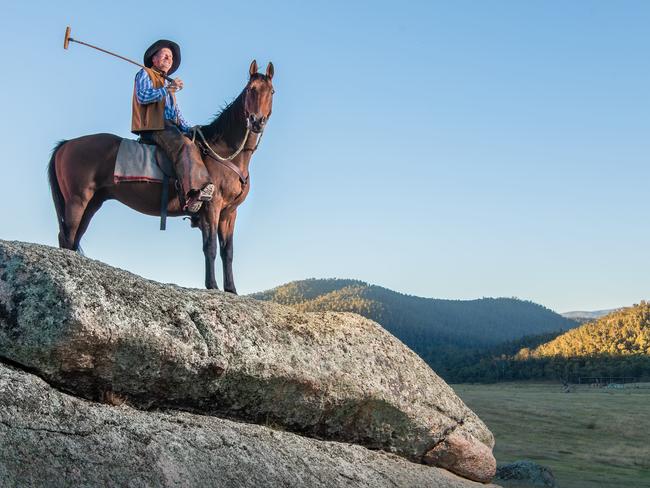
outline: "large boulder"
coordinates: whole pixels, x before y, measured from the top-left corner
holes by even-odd
[[[181,412],[143,412],[124,405],[117,407],[93,403],[58,392],[36,376],[0,364],[0,487],[195,487],[242,488],[246,487],[325,488],[395,488],[400,487],[479,488],[485,485],[464,479],[442,469],[412,463],[400,457],[349,444],[317,440],[261,426]]]
[[[35,372],[57,388],[94,401],[112,393],[128,398],[129,404],[141,409],[172,408],[271,425],[315,438],[349,442],[393,453],[415,462],[439,465],[469,479],[486,482],[494,475],[496,464],[492,454],[493,436],[483,423],[421,359],[379,325],[358,315],[346,313],[299,313],[288,307],[213,291],[188,289],[157,283],[70,252],[39,245],[0,241],[0,356]]]

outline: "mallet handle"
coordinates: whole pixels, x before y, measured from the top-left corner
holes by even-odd
[[[142,68],[145,68],[145,66],[132,60],[115,53],[93,45],[89,44],[85,42],[74,39],[70,37],[66,37],[69,41],[78,43],[86,46],[100,51],[116,57],[131,63]],[[165,75],[162,75],[165,79],[173,83],[174,81],[172,78]]]

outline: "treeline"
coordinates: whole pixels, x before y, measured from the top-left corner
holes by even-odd
[[[487,349],[469,349],[446,348],[423,355],[423,359],[446,381],[452,383],[464,383],[468,382],[491,383],[501,381],[508,381],[546,378],[544,365],[528,363],[525,368],[521,361],[513,359],[522,348],[533,348],[552,340],[564,332],[562,331],[527,336],[516,340],[505,342]]]
[[[429,363],[435,371],[450,383],[463,383],[468,382],[489,383],[503,381],[532,380],[556,380],[577,383],[580,378],[593,377],[633,377],[643,381],[650,381],[650,355],[596,355],[585,357],[564,357],[560,356],[519,359],[512,356],[496,356],[477,352],[473,355],[464,355],[450,355],[446,364]]]

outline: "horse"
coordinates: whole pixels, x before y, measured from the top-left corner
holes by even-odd
[[[217,238],[223,267],[223,281],[224,291],[237,294],[232,271],[233,249],[233,238],[238,206],[245,200],[250,190],[249,165],[272,111],[274,66],[269,62],[265,74],[258,73],[257,62],[253,60],[249,69],[249,79],[242,92],[207,125],[201,126],[193,134],[199,134],[198,140],[202,159],[215,186],[212,200],[204,203],[201,209],[191,216],[193,227],[199,227],[202,233],[203,251],[205,258],[205,285],[207,289],[218,289],[215,273]],[[147,182],[114,182],[115,161],[122,138],[113,134],[101,133],[61,141],[54,147],[48,167],[48,177],[59,226],[58,247],[80,252],[80,241],[95,214],[106,200],[116,200],[141,213],[160,217],[164,184]],[[182,209],[175,186],[170,183],[167,189],[167,213],[170,217],[187,215]],[[225,158],[219,154],[231,154]]]

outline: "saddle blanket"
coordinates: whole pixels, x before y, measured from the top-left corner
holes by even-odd
[[[126,139],[122,139],[117,156],[114,173],[114,183],[127,182],[150,182],[161,183],[165,174],[171,178],[175,178],[175,174],[173,170],[172,164],[165,154],[154,145],[140,143],[134,140]]]

